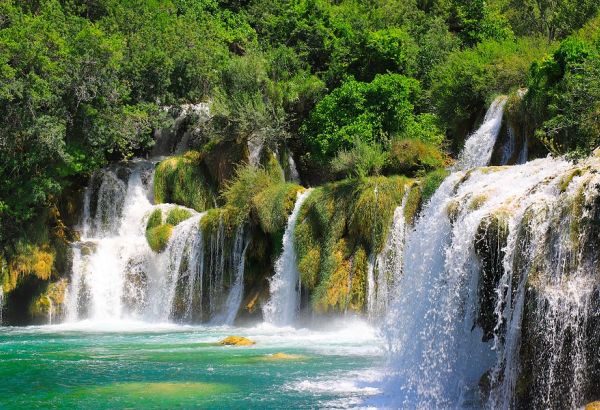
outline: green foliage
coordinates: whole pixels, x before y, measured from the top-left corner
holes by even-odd
[[[303,124],[301,131],[308,145],[310,158],[321,163],[325,163],[342,149],[350,149],[356,138],[366,142],[375,142],[382,143],[391,135],[401,131],[413,118],[414,104],[418,97],[420,90],[418,82],[412,79],[399,75],[388,74],[376,76],[372,83],[366,83],[349,80],[321,100],[312,111],[308,120]]]
[[[165,250],[172,233],[173,226],[169,224],[163,224],[146,230],[146,238],[149,245],[151,249],[155,252],[159,253]]]
[[[230,212],[235,225],[238,225],[247,220],[253,205],[253,198],[265,190],[276,185],[283,184],[285,181],[283,171],[274,156],[272,156],[266,166],[262,167],[257,167],[250,165],[242,165],[237,168],[235,177],[229,182],[222,193],[227,208]],[[257,202],[261,203],[260,198]],[[271,231],[269,227],[267,231]],[[271,225],[267,223],[266,226]]]
[[[181,156],[174,156],[162,161],[157,167],[154,176],[154,198],[157,203],[173,203],[191,208],[200,212],[214,206],[216,196],[203,168],[201,161],[202,157],[198,152],[190,151]]]
[[[292,211],[296,200],[297,194],[302,188],[294,183],[279,183],[268,187],[261,191],[252,198],[252,205],[258,218],[259,224],[263,232],[270,234],[282,233],[285,229],[288,217]]]
[[[175,226],[193,216],[190,210],[184,208],[176,207],[169,211],[166,219],[166,223]]]
[[[379,175],[386,161],[386,156],[379,143],[369,143],[356,138],[353,149],[349,150],[341,150],[333,160],[331,165],[333,171],[346,177],[357,177],[362,178],[373,175]]]
[[[386,165],[386,167],[390,173],[394,173],[408,175],[415,175],[419,173],[426,172],[445,167],[449,164],[449,160],[445,153],[439,149],[435,144],[414,139],[395,139],[391,145]]]
[[[455,137],[464,126],[465,122],[474,121],[474,116],[478,114],[494,95],[507,93],[511,90],[526,86],[528,69],[532,62],[544,54],[548,46],[543,40],[532,38],[525,39],[500,41],[491,40],[483,42],[471,49],[466,49],[452,53],[444,63],[435,68],[432,74],[432,81],[431,98],[441,119],[453,132]]]
[[[429,173],[423,178],[422,182],[421,195],[421,199],[422,203],[428,202],[438,188],[449,173],[446,169],[439,169]]]
[[[546,37],[550,41],[558,38],[562,38],[570,34],[575,30],[583,26],[589,18],[595,15],[600,8],[600,4],[594,0],[580,0],[576,2],[568,0],[546,1],[524,0],[509,0],[506,6],[506,15],[515,32],[520,35],[525,35],[540,34]]]
[[[158,208],[157,207],[150,215],[146,226],[146,230],[148,230],[158,226],[162,224],[162,210]]]
[[[564,40],[552,55],[534,63],[531,68],[529,87],[524,104],[530,120],[536,129],[535,135],[552,153],[559,154],[570,153],[576,156],[589,155],[600,143],[600,129],[598,118],[600,110],[600,43],[594,44],[574,36]],[[596,29],[596,33],[600,34],[600,29]]]

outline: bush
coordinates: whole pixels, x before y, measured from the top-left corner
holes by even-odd
[[[318,103],[302,126],[300,132],[304,137],[309,150],[309,156],[318,163],[325,164],[341,150],[352,148],[356,139],[370,143],[383,143],[390,136],[403,130],[413,117],[414,105],[420,93],[419,83],[415,80],[395,74],[377,75],[371,83],[366,83],[350,80],[325,97]]]
[[[432,74],[432,82],[431,97],[439,117],[454,137],[460,137],[471,129],[476,116],[493,97],[498,94],[505,94],[514,89],[526,86],[529,67],[534,60],[543,56],[549,46],[543,39],[528,38],[515,41],[507,40],[503,41],[487,40],[470,49],[463,50],[452,53],[444,63],[435,68]]]
[[[446,154],[442,151],[434,144],[414,139],[393,139],[386,163],[386,168],[387,172],[414,176],[420,173],[427,172],[449,165],[449,159]]]
[[[356,138],[355,145],[350,151],[343,150],[336,155],[331,164],[332,170],[336,173],[348,177],[357,177],[362,178],[373,175],[379,175],[383,167],[386,160],[386,156],[379,143],[368,143]]]
[[[529,115],[529,119],[536,129],[535,136],[554,154],[570,153],[575,156],[586,156],[600,145],[600,127],[598,123],[598,112],[600,112],[600,45],[596,46],[574,36],[563,41],[552,55],[532,64],[529,90],[524,101],[525,109]]]

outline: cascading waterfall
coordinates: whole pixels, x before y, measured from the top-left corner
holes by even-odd
[[[299,307],[300,299],[299,295],[300,287],[300,277],[297,267],[296,254],[294,240],[294,233],[298,217],[303,203],[309,196],[312,190],[308,189],[298,194],[292,214],[288,218],[287,224],[283,239],[283,250],[281,255],[277,260],[275,264],[275,273],[270,282],[270,291],[271,297],[268,303],[263,307],[263,314],[266,322],[279,326],[292,325]]]
[[[465,170],[480,166],[485,166],[489,164],[497,137],[501,128],[505,105],[507,101],[507,96],[499,96],[491,104],[485,115],[483,123],[477,130],[467,138],[464,148],[454,167],[454,171]]]
[[[386,319],[386,334],[391,354],[390,391],[394,392],[394,404],[409,408],[471,407],[512,408],[523,402],[534,408],[573,408],[584,405],[590,390],[600,390],[590,373],[599,349],[589,344],[590,337],[600,332],[597,301],[600,280],[596,279],[600,257],[592,243],[598,239],[600,215],[600,178],[595,170],[600,168],[600,160],[596,157],[581,165],[574,165],[564,160],[547,158],[508,168],[486,168],[454,173],[445,180],[427,205],[408,237],[405,252],[404,273],[394,291],[394,301]],[[516,390],[520,380],[527,380],[527,389]]]
[[[125,302],[132,293],[138,290],[151,266],[146,266],[153,256],[145,238],[145,217],[153,208],[147,196],[143,180],[148,178],[144,174],[152,171],[152,163],[140,161],[133,164],[133,169],[122,167],[104,169],[92,177],[85,197],[82,239],[73,245],[73,268],[71,282],[65,298],[65,307],[67,320],[77,320],[85,317],[97,320],[111,320],[123,318],[125,312]],[[132,303],[141,305],[143,301],[129,297]],[[121,180],[124,176],[128,177],[126,183]]]
[[[231,256],[231,269],[233,269],[235,274],[235,278],[229,292],[223,308],[223,312],[215,317],[212,321],[215,324],[221,324],[232,325],[236,317],[242,301],[244,284],[245,256],[249,243],[244,232],[243,226],[239,226],[235,235],[233,247],[233,252]]]
[[[222,218],[217,230],[205,240],[199,225],[205,214],[188,209],[191,216],[174,227],[164,252],[157,254],[151,250],[145,237],[147,221],[152,211],[158,208],[166,214],[176,206],[171,204],[151,205],[152,178],[154,165],[147,161],[137,161],[130,165],[113,166],[102,170],[91,178],[90,186],[86,190],[80,241],[73,244],[73,259],[71,280],[65,296],[65,316],[68,321],[87,319],[98,321],[111,321],[129,318],[161,322],[170,321],[193,322],[210,321],[221,324],[231,324],[235,318],[243,293],[243,278],[245,251],[248,242],[242,228],[238,229],[230,252]]]
[[[155,305],[159,308],[158,317],[161,321],[167,321],[175,316],[180,317],[184,321],[191,321],[196,307],[201,315],[202,302],[203,258],[203,239],[199,225],[200,221],[205,214],[197,214],[178,224],[174,229],[166,249],[162,257],[163,270],[167,274],[160,277],[161,283],[155,287],[157,294],[154,299],[164,301],[164,303]]]
[[[402,265],[404,254],[404,248],[406,231],[405,208],[410,190],[407,186],[401,205],[395,209],[392,224],[383,249],[378,255],[369,259],[367,286],[367,311],[370,318],[374,319],[382,317],[387,311],[389,300],[389,289],[392,288],[401,275],[403,270]]]

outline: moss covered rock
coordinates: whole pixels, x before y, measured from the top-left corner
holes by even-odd
[[[61,279],[59,280],[48,284],[44,291],[36,298],[32,302],[29,308],[29,312],[35,321],[53,321],[63,316],[63,305],[68,283],[67,279]]]
[[[202,155],[194,151],[190,151],[183,155],[171,157],[164,160],[157,166],[154,177],[154,198],[156,203],[172,203],[188,207],[199,211],[203,211],[214,206],[217,199],[216,191],[211,180],[207,174],[202,161]]]
[[[244,337],[238,336],[228,336],[217,343],[220,345],[244,346],[250,346],[255,344],[257,343],[252,340]]]
[[[177,226],[179,223],[184,221],[188,219],[192,216],[192,212],[186,208],[175,207],[168,212],[166,220],[166,223],[173,226]]]
[[[163,224],[146,230],[146,238],[149,245],[152,250],[159,253],[165,250],[172,233],[173,226],[169,224]]]

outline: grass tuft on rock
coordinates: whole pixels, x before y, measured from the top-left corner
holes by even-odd
[[[159,253],[165,250],[172,233],[173,226],[169,224],[163,224],[146,230],[146,238],[149,245],[152,250]]]
[[[169,211],[167,216],[166,223],[175,226],[191,217],[192,215],[191,211],[187,209],[176,207]]]

